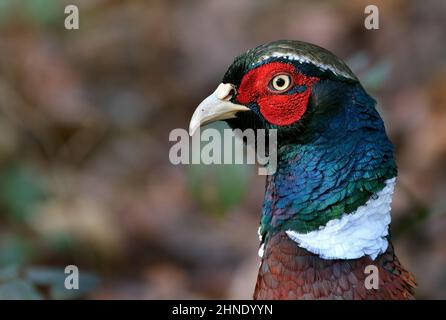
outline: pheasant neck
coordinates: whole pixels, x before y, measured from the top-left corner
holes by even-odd
[[[286,232],[290,235],[305,235],[321,230],[350,215],[359,223],[358,228],[363,227],[362,232],[372,231],[374,250],[367,252],[361,248],[355,248],[339,254],[319,252],[319,244],[305,244],[303,240],[299,242],[299,236],[292,238],[306,249],[314,247],[312,252],[321,253],[321,257],[334,259],[339,258],[346,259],[369,255],[373,258],[388,246],[382,242],[387,233],[387,227],[390,222],[390,204],[394,181],[397,172],[393,154],[393,147],[387,137],[381,119],[374,114],[374,109],[364,108],[364,114],[360,112],[361,108],[357,106],[354,115],[347,106],[343,112],[332,118],[331,122],[313,130],[304,143],[292,143],[281,146],[278,151],[278,166],[275,174],[267,178],[264,202],[259,232],[263,243],[267,244],[269,238],[280,232]],[[378,204],[384,207],[385,218],[380,226],[366,226],[367,222],[377,212],[370,212],[367,206],[372,200],[378,200]],[[339,234],[335,233],[330,234],[329,238],[343,246],[344,237],[349,237],[349,233]],[[363,217],[359,219],[353,214],[362,212]],[[320,238],[309,240],[322,241]],[[361,122],[362,117],[368,120]],[[360,245],[368,246],[369,242]]]

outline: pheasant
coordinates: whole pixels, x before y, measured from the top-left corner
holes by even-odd
[[[393,146],[387,136],[383,122],[375,107],[376,103],[366,92],[355,75],[344,62],[329,51],[316,45],[298,41],[282,40],[258,46],[235,58],[217,89],[197,107],[191,119],[189,131],[191,135],[202,125],[218,120],[225,120],[232,129],[277,129],[277,171],[267,177],[259,230],[261,261],[253,298],[255,299],[414,299],[415,279],[401,264],[395,254],[389,233],[391,202],[397,175]],[[377,280],[374,286],[367,286],[370,265],[375,267]]]

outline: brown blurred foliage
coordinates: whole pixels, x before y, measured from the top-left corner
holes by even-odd
[[[74,264],[89,274],[96,284],[73,298],[251,298],[258,265],[256,232],[260,213],[264,180],[252,168],[196,169],[170,165],[168,133],[174,128],[186,128],[194,107],[213,90],[236,55],[258,44],[278,39],[298,39],[323,46],[347,60],[371,94],[377,99],[389,133],[396,146],[399,169],[399,182],[393,204],[393,234],[399,257],[415,275],[419,283],[418,298],[446,298],[446,90],[446,46],[444,40],[446,28],[446,1],[374,1],[380,10],[380,30],[369,31],[363,27],[365,1],[212,0],[208,1],[18,0],[0,0],[0,297],[50,298],[67,297],[53,287],[65,265]],[[64,30],[64,5],[77,4],[80,11],[80,30]]]

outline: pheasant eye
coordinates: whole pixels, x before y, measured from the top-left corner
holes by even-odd
[[[279,92],[283,92],[290,88],[292,83],[291,78],[289,75],[285,74],[279,74],[281,75],[276,75],[271,81],[269,86],[272,91]]]

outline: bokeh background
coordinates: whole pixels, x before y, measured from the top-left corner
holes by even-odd
[[[265,178],[257,175],[255,166],[175,166],[169,163],[169,132],[174,128],[186,128],[195,106],[214,89],[234,57],[249,48],[275,39],[299,39],[323,46],[347,61],[367,89],[377,100],[389,134],[396,146],[399,169],[399,179],[393,204],[393,238],[400,259],[419,281],[418,298],[446,299],[446,2],[438,0],[411,1],[401,0],[372,1],[380,10],[380,30],[364,29],[364,9],[368,1],[310,1],[230,0],[226,1],[0,0],[0,298],[81,298],[86,299],[251,298],[259,262],[257,231]],[[81,271],[81,289],[75,292],[63,290],[64,266],[76,264]],[[64,5],[77,4],[80,11],[80,30],[64,30]]]

